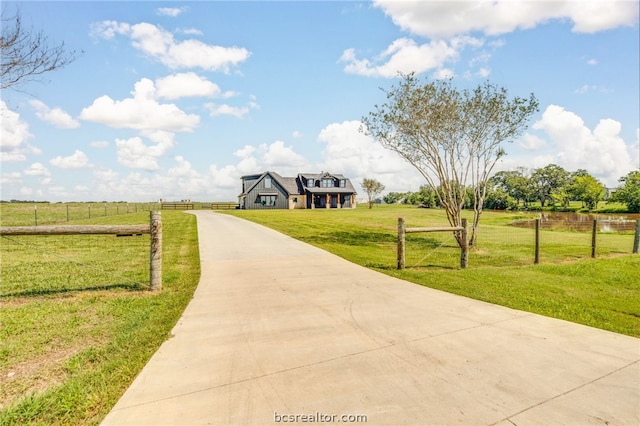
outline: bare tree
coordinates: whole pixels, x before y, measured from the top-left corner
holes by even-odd
[[[18,9],[13,16],[9,16],[6,8],[2,8],[2,26],[0,40],[0,89],[14,88],[28,81],[37,80],[44,73],[62,68],[77,59],[76,52],[66,50],[64,43],[57,45],[51,46],[46,35],[41,31],[26,30],[23,26],[21,14]]]
[[[449,223],[453,226],[461,226],[461,215],[465,202],[467,185],[472,189],[474,214],[472,230],[469,245],[475,245],[478,226],[489,179],[496,163],[505,153],[501,143],[512,141],[526,129],[529,118],[538,108],[538,102],[532,93],[528,99],[516,97],[509,99],[507,91],[487,82],[472,90],[458,90],[453,87],[450,80],[437,81],[421,85],[413,74],[401,75],[402,81],[387,92],[387,102],[364,117],[362,130],[381,142],[383,146],[397,153],[418,170],[437,195],[440,203],[445,209]],[[460,247],[464,244],[461,234],[456,234]]]
[[[374,179],[364,178],[361,184],[361,186],[367,194],[368,198],[368,203],[370,210],[374,204],[376,198],[384,191],[385,187],[382,183]]]

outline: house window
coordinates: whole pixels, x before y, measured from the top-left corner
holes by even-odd
[[[321,184],[323,188],[335,187],[334,186],[333,179],[330,179],[324,178],[321,180]]]
[[[307,186],[310,187],[314,187],[315,185],[315,180],[313,178],[309,178],[308,180],[307,178]]]
[[[268,176],[264,178],[264,187],[267,188],[271,188],[272,186],[272,184],[271,177]]]
[[[346,179],[340,179],[339,183],[339,187],[343,188],[346,187]]]
[[[271,207],[275,206],[276,202],[276,196],[278,195],[259,195],[258,199],[256,201],[263,206]]]

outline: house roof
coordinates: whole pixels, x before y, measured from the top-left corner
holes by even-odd
[[[240,195],[242,197],[254,189],[256,185],[263,180],[267,174],[282,188],[287,192],[287,195],[299,195],[304,194],[306,190],[312,193],[351,193],[355,194],[356,192],[350,180],[341,174],[332,174],[327,172],[317,173],[302,173],[295,177],[284,177],[275,172],[267,171],[261,174],[254,174],[242,176],[241,179],[251,178],[256,181]],[[308,179],[312,178],[318,180],[329,177],[340,180],[346,180],[345,187],[317,187],[307,187],[306,184]],[[264,194],[271,193],[275,194],[277,192],[275,189],[272,191],[263,191]]]
[[[296,180],[296,178],[292,177],[283,177],[275,172],[268,171],[258,175],[250,175],[242,176],[241,179],[250,178],[255,179],[255,182],[248,188],[239,196],[245,195],[251,191],[267,174],[281,187],[287,192],[287,195],[297,195],[302,193]],[[278,193],[275,189],[272,191],[264,191],[266,195],[266,193]]]
[[[357,193],[350,180],[341,174],[332,174],[328,172],[322,172],[320,173],[302,173],[298,175],[303,186],[303,189],[313,193],[350,193],[357,194]],[[316,180],[320,180],[323,178],[331,178],[339,180],[346,180],[345,187],[332,187],[328,188],[324,187],[307,187],[307,181],[311,178]]]

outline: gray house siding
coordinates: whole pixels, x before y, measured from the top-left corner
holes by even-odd
[[[304,173],[294,177],[284,177],[275,172],[265,172],[261,174],[242,176],[242,192],[239,196],[240,208],[245,209],[284,209],[307,208],[356,208],[355,200],[356,192],[350,180],[339,174],[332,174],[325,172],[318,174]]]
[[[249,209],[288,209],[289,205],[288,196],[285,190],[270,176],[266,174],[246,195],[244,208]],[[269,176],[271,179],[271,187],[267,188],[265,185],[265,181]],[[275,197],[274,199],[270,197]]]

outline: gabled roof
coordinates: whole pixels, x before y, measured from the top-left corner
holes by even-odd
[[[275,172],[267,171],[261,174],[246,175],[241,177],[242,181],[249,178],[256,181],[239,196],[242,197],[251,191],[268,175],[285,191],[287,196],[304,194],[307,190],[311,193],[357,193],[354,188],[350,180],[341,174],[332,174],[327,172],[315,173],[302,173],[295,177],[284,177]],[[346,180],[345,187],[307,187],[307,180],[311,178],[317,180],[324,178],[331,178],[339,180]],[[273,190],[263,190],[263,194],[271,193],[275,194],[276,191],[274,187]]]
[[[248,188],[240,196],[244,195],[250,192],[257,184],[263,180],[265,176],[269,175],[275,182],[287,192],[287,195],[296,195],[302,193],[296,180],[296,178],[288,177],[283,177],[275,172],[268,171],[258,175],[250,175],[242,176],[241,179],[250,178],[254,178],[255,182]]]
[[[351,193],[355,194],[357,193],[350,180],[341,174],[332,174],[328,172],[323,172],[321,173],[300,173],[298,176],[304,190],[308,191],[311,193]],[[328,188],[324,187],[308,187],[307,184],[308,179],[320,180],[323,178],[332,178],[338,180],[345,180],[346,182],[345,187],[332,187]]]

